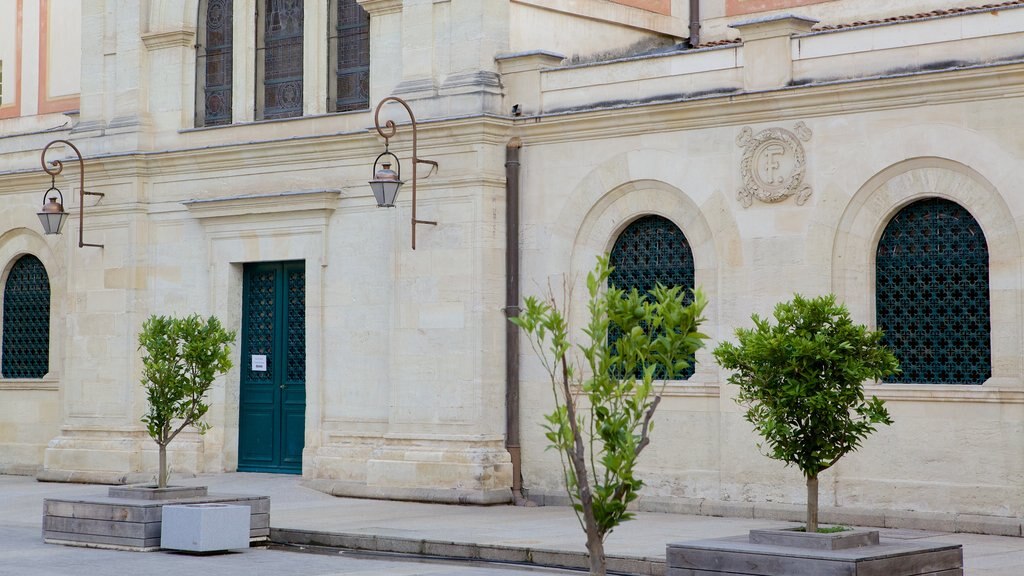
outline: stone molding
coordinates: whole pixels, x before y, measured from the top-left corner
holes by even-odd
[[[259,214],[274,214],[310,211],[321,212],[329,216],[336,208],[342,191],[334,189],[315,189],[265,194],[245,195],[230,197],[187,201],[182,203],[194,216],[202,221],[213,218],[228,218]]]
[[[1019,394],[1008,392],[1007,388],[1024,391],[1024,337],[1019,321],[1024,291],[1021,239],[1010,208],[998,190],[980,174],[959,162],[938,157],[919,157],[892,165],[870,178],[843,204],[847,206],[834,224],[834,237],[809,238],[809,242],[832,242],[832,285],[837,297],[846,303],[854,317],[873,327],[875,323],[875,252],[879,238],[893,215],[912,202],[929,197],[946,198],[966,208],[977,221],[985,233],[989,248],[990,283],[992,376],[976,392],[962,387],[928,391],[929,384],[896,386],[883,384],[881,397],[893,395],[897,400],[955,401],[956,395],[963,394],[962,400],[1019,402]],[[849,270],[866,270],[865,274],[849,274]]]
[[[731,23],[729,27],[739,30],[744,42],[781,37],[790,37],[797,34],[805,34],[810,32],[812,27],[819,22],[818,20],[793,14],[785,13],[750,19]]]
[[[754,198],[766,203],[777,203],[795,194],[797,205],[803,205],[812,193],[811,186],[804,182],[806,171],[806,155],[801,141],[808,142],[813,134],[803,122],[798,122],[792,132],[784,128],[776,127],[765,129],[755,135],[749,126],[743,128],[736,140],[737,145],[744,148],[740,169],[743,185],[736,196],[745,208],[750,207]],[[767,171],[767,179],[761,168],[762,159]]]
[[[403,6],[403,0],[358,0],[358,3],[369,13],[371,17],[382,16],[390,14],[401,13]]]
[[[674,174],[687,173],[680,169],[677,159],[651,150],[638,150],[609,160],[584,177],[574,190],[566,207],[556,220],[559,224],[555,232],[572,243],[568,278],[574,278],[579,284],[570,292],[578,298],[570,306],[570,325],[585,326],[585,304],[578,299],[587,293],[581,283],[591,269],[596,256],[610,251],[622,230],[638,217],[655,214],[671,220],[685,235],[693,253],[696,285],[703,288],[709,299],[704,332],[714,335],[718,324],[718,255],[716,243],[729,241],[727,233],[714,234],[704,215],[703,198],[691,196],[689,186],[685,191],[672,183]],[[666,387],[666,396],[697,397],[718,397],[720,378],[709,348],[698,350],[696,373],[687,380],[675,382]],[[669,171],[661,174],[639,169],[640,161]],[[647,179],[632,179],[634,174],[643,174]],[[694,184],[692,190],[707,193]],[[581,208],[579,214],[572,211]]]
[[[951,402],[959,404],[971,403],[1024,404],[1024,390],[1017,388],[996,388],[984,385],[946,385],[924,384],[875,384],[864,387],[865,394],[876,396],[884,401],[925,402]]]
[[[175,30],[143,34],[141,37],[147,49],[152,50],[156,50],[168,48],[190,48],[194,47],[196,38],[196,31],[193,29],[182,29],[180,30]]]
[[[589,139],[619,138],[662,132],[741,125],[770,121],[776,122],[821,116],[919,107],[923,99],[935,105],[1001,99],[1024,93],[1024,61],[1010,64],[988,65],[954,71],[925,72],[903,76],[846,80],[817,86],[798,86],[744,93],[734,93],[665,101],[552,112],[517,121],[517,126],[532,144],[579,141],[579,131],[585,130]],[[541,75],[560,73],[560,69],[541,70]]]
[[[46,378],[38,379],[0,379],[0,390],[17,390],[40,391],[58,391],[61,383],[58,379],[52,378],[52,374],[48,374]]]

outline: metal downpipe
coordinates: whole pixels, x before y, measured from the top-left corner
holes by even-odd
[[[689,5],[689,34],[688,43],[690,48],[695,48],[699,46],[700,42],[700,30],[701,26],[700,9],[700,0],[690,0]]]
[[[518,316],[520,295],[519,286],[519,233],[520,151],[523,144],[518,137],[514,137],[507,143],[505,168],[506,172],[506,292],[505,316],[509,318]],[[520,506],[529,504],[522,493],[522,467],[520,442],[519,375],[520,329],[511,322],[506,323],[506,446],[511,458],[513,479],[512,492],[515,505]]]

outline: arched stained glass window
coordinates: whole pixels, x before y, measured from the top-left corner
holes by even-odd
[[[610,254],[610,262],[614,269],[609,279],[611,285],[624,290],[635,288],[642,293],[646,293],[660,283],[666,286],[682,286],[687,289],[686,303],[692,302],[692,293],[688,290],[694,287],[695,276],[692,252],[685,235],[674,223],[663,217],[653,215],[640,218],[630,224],[618,237]],[[694,374],[694,363],[691,358],[690,367],[683,373],[682,378],[688,378]],[[664,369],[655,372],[655,378],[664,378]],[[608,336],[614,341],[619,336],[613,333]]]
[[[43,265],[34,255],[24,255],[14,263],[4,285],[3,299],[2,362],[2,377],[7,378],[43,378],[48,372],[50,289],[47,273]]]
[[[333,0],[332,22],[329,46],[331,61],[331,74],[329,108],[331,112],[340,112],[367,109],[369,105],[369,74],[370,56],[369,45],[370,21],[369,14],[354,0]]]
[[[961,206],[945,199],[929,198],[912,203],[898,212],[887,225],[879,242],[876,257],[876,316],[878,328],[885,333],[884,342],[892,348],[901,365],[902,373],[886,381],[900,383],[981,384],[991,376],[991,337],[988,246],[984,235],[976,220]]]
[[[303,57],[304,5],[303,0],[261,0],[258,15],[257,72],[263,86],[257,90],[257,119],[275,119],[301,116],[303,112]]]
[[[233,0],[201,0],[199,7],[199,16],[200,28],[197,45],[197,87],[196,126],[211,126],[231,124],[232,118]]]

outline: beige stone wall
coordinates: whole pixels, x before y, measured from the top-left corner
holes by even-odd
[[[50,479],[149,480],[155,467],[155,448],[138,419],[145,407],[135,335],[148,314],[217,313],[232,330],[241,327],[242,270],[249,261],[306,261],[307,399],[303,474],[344,495],[487,501],[507,499],[512,474],[504,440],[504,152],[510,138],[522,138],[522,291],[575,286],[572,319],[582,325],[581,279],[631,220],[653,212],[676,222],[693,247],[697,281],[710,295],[707,331],[716,343],[793,293],[837,293],[860,322],[874,323],[872,250],[889,216],[916,197],[941,196],[964,204],[984,229],[991,249],[993,377],[982,386],[870,386],[889,402],[895,421],[825,476],[822,501],[841,506],[1023,516],[1024,347],[1020,183],[1024,146],[1017,129],[1024,105],[1024,69],[1014,53],[1024,35],[1024,8],[828,33],[812,33],[806,20],[773,21],[738,28],[746,43],[656,57],[567,66],[553,53],[514,54],[545,49],[583,55],[602,49],[599,36],[622,48],[643,39],[684,37],[685,16],[672,1],[670,16],[617,3],[611,16],[581,2],[377,0],[360,2],[372,13],[371,103],[394,92],[408,99],[420,122],[418,154],[441,163],[438,173],[419,181],[418,217],[439,224],[417,227],[417,250],[411,250],[409,185],[393,210],[376,209],[366,185],[373,160],[383,149],[370,111],[324,115],[321,43],[310,33],[304,66],[312,74],[305,118],[253,123],[253,53],[236,52],[235,126],[194,129],[195,2],[129,3],[93,0],[82,4],[82,28],[103,33],[83,38],[81,116],[47,115],[52,132],[40,133],[24,118],[0,120],[0,268],[27,251],[40,257],[52,278],[51,374],[40,382],[0,381],[0,471],[33,472]],[[644,471],[648,495],[735,502],[801,502],[799,474],[761,456],[722,373],[703,350],[691,380],[669,383]],[[801,135],[809,195],[773,203],[740,201],[745,138],[772,127]],[[172,444],[172,467],[180,473],[232,470],[238,465],[239,374],[237,368],[215,383],[208,435],[189,433]],[[57,181],[73,214],[62,237],[43,237],[34,216],[47,182],[37,152],[55,136],[73,139],[87,157],[87,188],[106,196],[86,199],[85,239],[105,248],[77,248],[77,166],[71,163]],[[557,491],[562,471],[538,424],[552,399],[537,361],[522,355],[523,478],[527,489]],[[410,171],[411,131],[400,107],[388,106],[381,117],[399,122],[391,147]],[[842,10],[856,2],[811,4],[799,10]],[[251,22],[238,17],[235,38],[249,37]],[[553,29],[579,31],[548,45]]]
[[[990,249],[993,376],[982,386],[872,385],[869,392],[887,400],[897,424],[882,430],[826,475],[822,501],[835,506],[1019,516],[1024,459],[1016,444],[1024,419],[1021,327],[1021,203],[1015,194],[1024,147],[1009,118],[1021,118],[1020,63],[983,67],[972,73],[944,72],[792,89],[728,64],[730,54],[747,46],[625,64],[541,70],[542,101],[549,116],[517,123],[523,147],[525,208],[524,287],[535,294],[547,286],[573,286],[571,306],[576,327],[583,325],[582,281],[598,253],[610,249],[619,231],[641,214],[661,214],[678,224],[693,246],[697,282],[709,293],[708,326],[712,347],[739,326],[750,326],[750,313],[769,314],[773,305],[797,292],[809,295],[836,292],[860,322],[874,324],[873,250],[887,221],[900,208],[915,199],[937,195],[965,205],[985,231]],[[646,495],[742,502],[802,502],[800,474],[758,454],[754,436],[732,399],[735,394],[706,352],[699,354],[697,373],[689,381],[669,383],[651,453],[645,457]],[[800,123],[807,127],[805,182],[812,187],[806,202],[753,203],[746,208],[736,195],[742,184],[743,131],[777,127],[796,132]],[[524,354],[524,460],[528,488],[556,493],[561,479],[556,455],[545,451],[540,416],[551,407],[550,388],[535,359]],[[663,103],[633,108],[608,97],[609,89],[625,100],[638,85],[667,93],[687,81],[734,87],[736,94],[726,98],[691,96],[682,91]],[[943,59],[926,38],[944,38],[946,24],[914,24],[877,31],[920,43],[898,61],[920,64]],[[821,59],[820,69],[870,77],[872,66],[846,52]],[[996,43],[975,44],[963,37],[959,56],[986,64]],[[964,16],[956,25],[968,29],[978,16]],[[1000,13],[1013,20],[1019,11]],[[583,88],[601,84],[603,91]]]

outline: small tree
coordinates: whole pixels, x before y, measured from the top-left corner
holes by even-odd
[[[875,397],[865,400],[863,385],[864,380],[877,380],[898,372],[898,360],[881,342],[882,333],[853,323],[845,306],[837,305],[834,295],[809,299],[796,295],[792,302],[779,303],[774,310],[775,325],[753,314],[754,329],[736,329],[738,345],[726,342],[717,347],[714,354],[721,366],[735,371],[728,380],[740,388],[736,402],[746,407],[745,418],[767,442],[767,456],[798,467],[806,478],[807,492],[806,532],[818,532],[818,477],[848,453],[858,449],[862,440],[875,431],[875,424],[892,424],[891,419],[882,401]]]
[[[663,365],[668,379],[678,376],[688,365],[688,361],[707,337],[697,331],[706,302],[700,290],[694,291],[694,302],[685,306],[683,288],[658,286],[647,295],[605,287],[612,269],[605,255],[587,279],[590,320],[584,332],[588,342],[578,345],[586,364],[580,367],[571,357],[567,320],[554,303],[527,297],[523,313],[511,321],[524,329],[550,377],[556,405],[555,411],[546,416],[546,437],[561,455],[566,487],[582,528],[586,533],[591,575],[605,575],[604,539],[617,526],[634,515],[626,510],[644,484],[633,475],[639,455],[649,443],[653,415],[662,397],[654,385],[655,368]],[[621,335],[614,343],[608,341],[608,333],[615,326]],[[580,396],[586,399],[585,407],[581,407]]]
[[[210,426],[202,420],[209,408],[204,397],[217,376],[228,371],[232,367],[229,344],[235,340],[235,333],[226,331],[217,318],[212,316],[204,321],[198,314],[183,318],[152,316],[145,321],[139,336],[139,349],[144,350],[142,383],[147,393],[148,411],[141,419],[147,426],[148,432],[159,446],[159,467],[158,486],[163,489],[167,484],[167,471],[166,446],[186,427],[192,425],[203,435]]]

